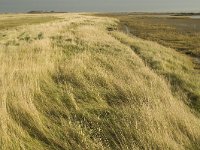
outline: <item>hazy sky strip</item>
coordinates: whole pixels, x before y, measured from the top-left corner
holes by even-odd
[[[38,10],[51,11],[49,10],[58,11],[80,12],[108,12],[129,11],[147,11],[152,12],[150,11],[158,12],[163,11],[165,12],[170,11],[189,12],[193,11],[196,12],[200,12],[200,0],[0,0],[0,12],[26,12],[32,10]]]

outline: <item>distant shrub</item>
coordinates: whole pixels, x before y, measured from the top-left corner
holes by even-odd
[[[27,42],[30,42],[31,40],[31,39],[30,35],[25,32],[24,32],[17,37],[19,40],[23,40]]]
[[[44,37],[43,33],[41,32],[40,32],[37,37],[39,40],[43,39]]]

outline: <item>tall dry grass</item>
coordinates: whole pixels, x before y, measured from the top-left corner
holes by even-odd
[[[8,35],[0,40],[0,118],[0,149],[9,149],[199,149],[200,137],[200,122],[199,118],[185,102],[188,97],[181,92],[173,93],[171,83],[154,69],[148,66],[142,58],[130,48],[130,43],[142,49],[147,42],[139,39],[135,39],[117,31],[107,31],[117,26],[117,20],[106,18],[93,17],[76,14],[59,14],[63,19],[48,23],[28,26],[24,26],[6,31],[0,31]],[[158,44],[151,44],[151,50],[166,51],[174,51],[157,45]],[[171,55],[166,55],[166,57],[171,57]],[[190,61],[186,57],[184,60]]]

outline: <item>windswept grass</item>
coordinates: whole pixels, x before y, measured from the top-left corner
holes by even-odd
[[[166,48],[154,43],[135,38],[130,37],[118,31],[114,31],[116,28],[118,20],[107,18],[84,16],[77,14],[59,14],[63,19],[48,23],[35,25],[26,26],[17,30],[2,31],[9,37],[1,39],[0,46],[0,143],[0,149],[6,150],[27,149],[56,149],[132,149],[199,149],[200,145],[200,120],[197,111],[185,103],[190,100],[187,94],[183,93],[182,86],[178,84],[174,86],[170,79],[165,77],[163,74],[176,74],[174,80],[184,84],[189,83],[193,87],[185,90],[198,95],[199,84],[194,84],[197,80],[195,75],[190,74],[192,62],[187,57],[182,56],[178,59],[179,54],[174,52],[174,50]],[[176,67],[172,68],[175,62]],[[157,60],[153,59],[155,55]]]
[[[170,82],[171,87],[171,91],[175,93],[182,91],[179,94],[188,96],[187,97],[187,101],[186,103],[196,110],[198,112],[200,112],[200,77],[199,79],[200,71],[196,69],[194,69],[195,65],[192,63],[190,58],[180,53],[175,51],[175,50],[164,47],[156,43],[142,40],[135,37],[128,37],[119,32],[115,32],[113,35],[123,43],[131,47],[134,52],[144,60],[145,64],[153,70],[158,74],[163,76],[166,80]]]

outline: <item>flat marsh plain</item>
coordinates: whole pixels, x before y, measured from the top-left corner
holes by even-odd
[[[26,14],[28,15],[22,14],[18,14],[16,18],[15,15],[1,15],[0,20],[0,30],[13,28],[21,25],[26,25],[42,23],[48,22],[59,18],[52,16],[41,15],[43,14],[39,15],[41,16],[32,15]]]
[[[120,22],[123,29],[124,25],[128,26],[130,30],[131,34],[144,39],[154,41],[159,43],[165,46],[173,48],[178,50],[184,53],[200,58],[200,18],[192,18],[192,16],[188,16],[191,14],[168,14],[134,13],[115,13],[111,14],[100,14],[98,15],[114,17],[120,20]]]
[[[123,16],[99,17],[92,14],[61,13],[57,14],[10,14],[0,15],[0,150],[73,150],[92,149],[96,150],[107,149],[116,150],[149,149],[196,150],[200,149],[200,84],[199,71],[190,56],[178,51],[177,45],[187,49],[183,51],[199,56],[198,42],[191,40],[193,35],[198,38],[199,30],[195,28],[196,36],[190,28],[177,30],[175,25],[182,19],[164,19],[160,22],[158,18],[135,16],[129,16],[133,19]],[[129,26],[131,34],[122,33],[124,25]],[[176,36],[181,39],[175,42]],[[182,33],[185,29],[188,33]],[[194,47],[191,51],[188,47]],[[191,25],[196,24],[191,21]]]

